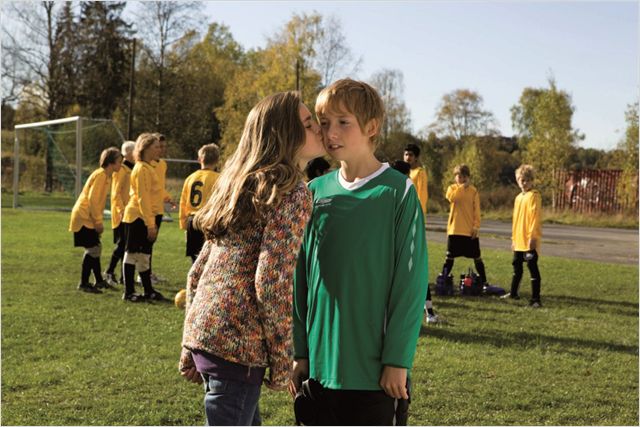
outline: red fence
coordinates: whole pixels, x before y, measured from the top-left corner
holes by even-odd
[[[622,176],[623,170],[594,170],[572,171],[561,170],[557,174],[557,186],[560,190],[556,195],[555,206],[557,210],[572,210],[579,213],[612,213],[619,212],[627,208],[623,199],[618,193],[618,185]],[[637,194],[633,203],[637,211],[638,205],[638,199]]]

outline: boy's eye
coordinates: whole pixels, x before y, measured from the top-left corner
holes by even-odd
[[[340,120],[339,124],[340,123],[341,125],[345,125],[350,123],[346,120]]]

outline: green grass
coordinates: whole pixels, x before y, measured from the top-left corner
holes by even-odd
[[[638,425],[638,267],[543,257],[540,261],[544,309],[534,310],[525,307],[529,291],[527,272],[523,281],[523,300],[510,303],[493,298],[433,297],[436,310],[449,323],[422,327],[413,374],[414,384],[410,423],[426,425],[493,425],[497,424],[550,425]],[[177,373],[183,314],[171,304],[124,304],[118,291],[107,291],[99,296],[76,291],[82,250],[72,247],[72,235],[67,231],[68,213],[2,209],[2,410],[0,422],[4,425],[203,425],[202,388],[184,381]],[[183,236],[175,222],[163,224],[154,254],[155,272],[170,279],[158,289],[170,297],[183,286],[190,263],[184,255]],[[285,425],[294,423],[288,395],[263,390],[261,404],[264,425]],[[484,250],[489,280],[506,288],[511,273],[510,252]],[[430,278],[442,264],[444,247],[430,243]],[[109,231],[103,237],[103,268],[112,247]],[[472,264],[460,259],[454,268],[457,273]]]

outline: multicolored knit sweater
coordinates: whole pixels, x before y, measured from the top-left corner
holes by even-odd
[[[285,195],[275,210],[267,216],[266,225],[254,227],[227,237],[221,242],[206,241],[198,258],[190,270],[187,281],[187,304],[182,343],[183,347],[180,363],[181,370],[194,366],[190,350],[202,350],[229,361],[252,367],[269,367],[269,381],[276,386],[284,386],[288,381],[293,360],[292,333],[292,309],[293,275],[305,227],[312,213],[312,197],[305,184],[300,182],[292,191]]]

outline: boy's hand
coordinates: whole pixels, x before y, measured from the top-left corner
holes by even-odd
[[[533,238],[529,240],[529,251],[532,251],[536,249],[537,242],[536,239]]]
[[[156,240],[158,231],[157,227],[153,226],[147,228],[147,237],[150,242],[152,242]]]
[[[379,384],[382,387],[386,394],[397,399],[407,399],[409,398],[406,387],[407,375],[407,368],[401,368],[385,365],[381,377]]]
[[[515,245],[513,241],[511,243],[511,251],[515,251]]]
[[[474,239],[478,238],[479,230],[480,229],[474,228],[473,228],[471,232],[471,238]]]
[[[288,389],[290,394],[294,399],[296,394],[301,387],[303,381],[307,379],[309,375],[309,359],[296,359],[294,362],[290,381],[289,382]]]
[[[104,230],[104,227],[102,223],[99,223],[95,225],[95,229],[98,234],[102,234]]]

